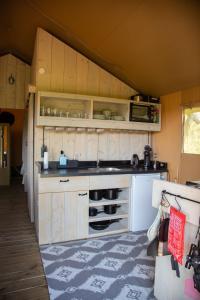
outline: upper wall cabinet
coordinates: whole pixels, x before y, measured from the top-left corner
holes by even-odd
[[[21,109],[25,109],[25,94],[27,86],[30,82],[30,66],[20,60],[14,56],[10,54],[0,57],[0,108]]]
[[[129,122],[130,108],[130,103],[134,101],[125,99],[107,98],[103,97],[74,94],[47,92],[40,91],[36,95],[36,125],[39,126],[73,127],[100,128],[130,130],[156,131],[160,130],[160,104],[151,104],[151,108],[154,105],[157,112],[157,117],[151,123],[143,122]]]

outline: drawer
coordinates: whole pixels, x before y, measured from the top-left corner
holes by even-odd
[[[40,193],[53,192],[75,191],[82,190],[88,190],[89,188],[89,177],[87,176],[78,176],[76,177],[63,177],[39,178],[39,182],[38,186],[39,190],[38,192]]]
[[[122,188],[129,187],[131,182],[130,177],[129,175],[102,175],[100,176],[90,176],[90,190],[97,189],[118,188]]]

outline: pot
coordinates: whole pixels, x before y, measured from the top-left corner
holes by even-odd
[[[120,190],[116,188],[117,189],[108,189],[104,191],[104,198],[110,200],[114,200],[118,198],[118,193],[122,191]]]
[[[107,205],[105,206],[104,207],[104,212],[107,214],[115,214],[117,212],[117,208],[121,206],[119,205]]]
[[[102,199],[103,197],[103,191],[101,190],[92,190],[90,191],[89,192],[89,197],[91,200],[98,201]]]
[[[120,220],[118,219],[114,220],[109,220],[94,222],[89,223],[89,226],[95,230],[102,230],[106,229],[109,225],[115,222],[117,222]]]
[[[93,217],[100,213],[105,212],[103,211],[98,211],[97,208],[93,207],[90,207],[89,210],[89,216],[92,217]]]

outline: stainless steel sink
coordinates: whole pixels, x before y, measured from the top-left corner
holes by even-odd
[[[88,168],[89,171],[102,172],[109,172],[120,171],[120,169],[118,168],[110,167],[100,168],[102,167],[98,168]]]

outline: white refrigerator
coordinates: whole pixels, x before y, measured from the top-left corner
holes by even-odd
[[[148,174],[136,175],[132,176],[131,202],[130,209],[131,209],[130,216],[130,230],[133,231],[137,231],[146,230],[150,227],[153,222],[155,218],[157,213],[157,209],[153,208],[152,205],[152,194],[153,180],[156,179],[161,179],[161,174],[159,173],[155,173],[153,174]]]

